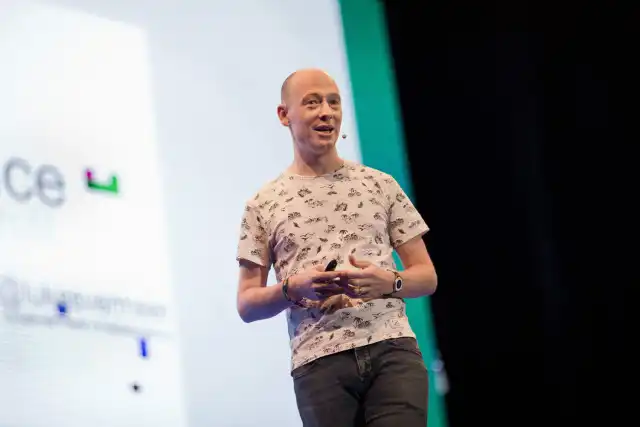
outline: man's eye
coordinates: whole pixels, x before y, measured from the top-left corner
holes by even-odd
[[[308,103],[310,105],[314,105],[318,104],[318,101],[316,100],[309,100]]]

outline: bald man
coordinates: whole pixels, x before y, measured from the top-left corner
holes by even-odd
[[[428,378],[421,352],[407,318],[404,299],[430,295],[435,291],[437,282],[435,270],[422,238],[429,228],[397,182],[388,174],[341,158],[336,149],[342,118],[342,104],[339,90],[334,80],[322,70],[307,69],[294,72],[283,84],[281,104],[277,108],[278,119],[291,133],[294,157],[292,164],[276,178],[262,187],[246,204],[242,221],[237,256],[240,268],[237,308],[242,319],[247,322],[270,318],[286,310],[292,353],[291,373],[299,411],[305,427],[422,427],[426,425]],[[267,287],[268,272],[273,265],[278,283]],[[395,249],[405,267],[401,273],[396,268],[393,255]]]

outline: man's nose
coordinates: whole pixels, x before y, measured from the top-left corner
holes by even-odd
[[[320,118],[323,120],[328,120],[332,118],[334,113],[332,108],[331,107],[328,103],[329,102],[324,101],[321,105],[320,112]]]

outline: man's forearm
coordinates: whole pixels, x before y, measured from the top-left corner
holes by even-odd
[[[248,323],[273,317],[292,305],[284,296],[282,290],[282,283],[270,286],[246,289],[239,296],[239,313],[244,322]]]
[[[394,294],[395,297],[404,298],[416,298],[433,294],[437,287],[437,276],[433,266],[420,264],[421,265],[415,265],[399,273],[402,278],[403,284],[402,290]]]

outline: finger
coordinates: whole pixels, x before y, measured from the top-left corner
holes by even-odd
[[[348,284],[354,287],[361,287],[366,285],[366,280],[364,279],[350,279],[348,282]]]
[[[344,294],[352,298],[356,298],[359,297],[360,288],[351,285],[347,285],[343,287],[343,290]]]
[[[324,301],[331,298],[342,295],[346,295],[345,294],[344,292],[336,293],[327,293],[317,292],[316,295],[318,300],[320,301]]]
[[[315,282],[324,282],[331,281],[345,275],[345,273],[340,271],[336,271],[324,272],[325,271],[317,273],[313,276],[312,281]]]
[[[350,282],[354,280],[362,279],[370,277],[370,273],[368,271],[364,270],[351,270],[346,272],[346,276],[349,281]]]
[[[334,283],[338,285],[343,287],[348,285],[349,281],[349,279],[346,273],[342,275],[332,281],[332,283]]]
[[[326,293],[318,292],[316,294],[321,304],[325,301],[329,299],[332,299],[340,296],[344,296],[345,294],[344,292],[334,293]]]
[[[361,288],[357,287],[350,287],[347,289],[345,289],[345,295],[347,295],[351,298],[361,299],[363,292],[365,291]]]
[[[328,284],[316,284],[312,285],[312,288],[314,292],[319,293],[341,293],[345,292],[343,287],[336,284],[332,284],[330,283]]]
[[[335,279],[330,276],[326,275],[325,275],[319,272],[319,273],[311,277],[310,282],[315,283],[324,284],[329,283]]]
[[[350,255],[349,258],[350,264],[357,268],[362,269],[364,269],[371,265],[371,263],[367,261],[362,260],[358,260],[352,255]]]
[[[371,288],[368,286],[361,286],[356,288],[356,291],[358,298],[365,298],[369,297],[371,292]]]

